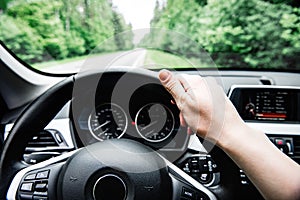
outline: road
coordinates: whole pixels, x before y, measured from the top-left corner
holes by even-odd
[[[81,71],[89,69],[101,68],[105,68],[109,66],[123,66],[142,67],[144,63],[146,55],[147,50],[139,48],[140,49],[133,49],[135,50],[106,54],[97,56],[93,55],[85,59],[57,65],[49,67],[43,69],[44,72],[57,73],[72,73]]]

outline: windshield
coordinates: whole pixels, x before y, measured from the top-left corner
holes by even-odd
[[[0,40],[20,58],[33,67],[44,72],[57,73],[77,73],[83,65],[93,68],[108,65],[125,65],[149,68],[216,68],[279,70],[300,70],[300,0],[190,0],[186,1],[178,0],[55,0],[51,1],[41,0],[24,1],[20,0],[5,0],[0,2]]]

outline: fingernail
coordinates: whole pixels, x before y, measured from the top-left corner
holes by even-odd
[[[165,81],[166,80],[170,77],[171,73],[167,70],[164,69],[160,71],[159,74],[159,78],[161,81]]]

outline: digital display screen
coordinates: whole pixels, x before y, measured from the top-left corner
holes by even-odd
[[[244,120],[265,121],[276,121],[295,122],[299,122],[300,120],[299,112],[297,112],[300,107],[299,101],[300,99],[300,90],[296,89],[268,88],[235,88],[230,97],[231,100],[235,106],[238,111],[240,115]]]

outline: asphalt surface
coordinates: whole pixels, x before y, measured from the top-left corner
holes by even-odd
[[[43,69],[44,72],[57,73],[72,73],[86,70],[91,69],[100,68],[104,68],[102,69],[112,66],[125,66],[138,67],[142,67],[144,63],[146,55],[146,49],[133,49],[135,50],[113,53],[111,53],[97,56],[93,55],[92,55],[85,59],[57,65],[49,67]]]

